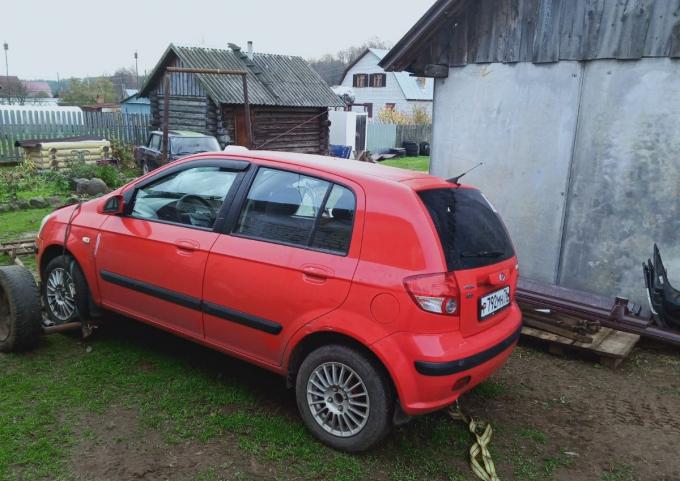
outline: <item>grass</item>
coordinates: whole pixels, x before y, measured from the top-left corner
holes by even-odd
[[[286,476],[340,481],[369,478],[371,472],[382,471],[392,480],[463,480],[464,453],[470,440],[464,427],[441,416],[422,417],[396,431],[383,447],[369,454],[354,456],[336,452],[321,445],[311,437],[296,414],[291,392],[284,389],[282,381],[272,375],[146,327],[130,323],[127,329],[110,328],[101,333],[89,354],[82,343],[64,336],[50,336],[36,352],[22,355],[0,355],[0,447],[0,479],[70,478],[68,459],[78,447],[78,427],[86,421],[94,424],[108,422],[107,414],[113,406],[123,406],[136,412],[143,429],[160,431],[166,444],[176,444],[189,440],[204,443],[226,438],[234,440],[241,452],[237,457],[251,455],[273,466]],[[196,479],[217,479],[219,465],[199,475]]]
[[[638,479],[633,468],[627,465],[611,465],[607,471],[601,475],[601,481],[635,481]]]
[[[382,165],[385,165],[402,168],[411,170],[428,172],[429,168],[430,158],[429,156],[417,156],[415,157],[411,157],[395,158],[386,160],[382,162]]]
[[[53,208],[46,208],[42,209],[33,209],[0,213],[0,241],[14,239],[25,233],[34,233],[38,230],[40,223],[44,216],[53,211]]]
[[[508,390],[505,385],[499,382],[491,380],[487,380],[475,387],[473,392],[485,399],[491,400],[496,399],[507,393]]]

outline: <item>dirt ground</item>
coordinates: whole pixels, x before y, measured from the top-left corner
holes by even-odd
[[[490,386],[465,395],[462,401],[463,408],[477,417],[491,421],[494,427],[493,452],[501,479],[576,481],[680,481],[680,351],[660,345],[642,342],[624,364],[614,371],[580,355],[554,356],[547,353],[545,347],[523,341],[504,368],[493,377]],[[78,441],[68,462],[69,470],[76,479],[92,481],[138,479],[147,480],[252,479],[258,480],[309,479],[294,475],[280,464],[239,448],[238,437],[228,435],[202,442],[194,439],[168,443],[159,432],[141,423],[135,406],[116,405],[100,416],[89,416],[75,429]],[[238,362],[229,361],[223,375],[243,379],[277,415],[296,420],[297,412],[292,395],[276,377]],[[456,452],[455,464],[461,474],[447,477],[454,480],[473,479],[462,452]],[[394,473],[382,470],[378,461],[365,479],[395,479]],[[153,365],[140,364],[139,370],[153,370]],[[530,445],[539,446],[540,453],[530,452]],[[443,414],[432,414],[432,418],[444,421]],[[212,354],[206,354],[211,365],[216,357]],[[403,479],[431,479],[404,475]],[[408,425],[397,430],[415,429]]]

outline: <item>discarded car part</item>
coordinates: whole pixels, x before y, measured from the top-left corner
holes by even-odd
[[[0,352],[12,352],[29,349],[36,345],[41,333],[41,315],[39,291],[34,278],[30,271],[24,267],[18,266],[0,267]]]
[[[649,259],[646,264],[643,264],[643,272],[648,295],[648,299],[651,311],[656,322],[663,327],[671,327],[675,329],[680,329],[680,291],[676,290],[669,282],[666,269],[663,263],[658,246],[654,243],[653,252],[653,260]]]
[[[613,300],[608,297],[527,279],[522,277],[518,283],[516,298],[519,303],[535,308],[547,309],[593,321],[599,321],[602,326],[637,334],[647,338],[670,343],[680,346],[680,332],[656,326],[650,315],[644,311],[640,305],[634,304],[622,297],[618,297]]]

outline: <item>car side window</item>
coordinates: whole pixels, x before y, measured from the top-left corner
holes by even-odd
[[[149,142],[149,148],[159,151],[161,146],[160,144],[161,139],[160,135],[156,134],[152,134],[152,135]]]
[[[349,247],[354,219],[356,204],[354,194],[348,189],[342,186],[335,184],[331,191],[316,230],[313,235],[311,247],[323,250],[342,253],[347,253]]]
[[[177,223],[200,228],[212,228],[224,201],[238,174],[238,173],[216,166],[190,168],[170,174],[155,181],[137,190],[132,206],[131,216],[144,219]]]
[[[233,233],[246,237],[344,254],[348,251],[355,208],[354,194],[348,189],[321,179],[287,171],[265,168],[261,168],[257,173],[239,217]]]

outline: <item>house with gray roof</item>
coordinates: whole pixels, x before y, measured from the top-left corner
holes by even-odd
[[[378,65],[388,51],[383,49],[369,48],[345,69],[340,86],[336,91],[351,92],[356,106],[361,105],[368,114],[369,118],[376,116],[381,109],[394,109],[406,114],[411,114],[415,106],[423,107],[431,114],[433,98],[433,79],[422,77],[412,76],[407,72],[388,72]]]
[[[251,114],[252,138],[249,138],[245,114],[242,78],[236,75],[225,75],[182,73],[172,73],[169,97],[169,129],[190,130],[216,136],[222,145],[233,144],[256,148],[261,146],[269,150],[282,150],[309,153],[328,153],[328,139],[329,133],[328,108],[344,106],[339,98],[303,58],[294,56],[254,53],[250,42],[248,52],[231,43],[227,49],[169,46],[139,92],[139,97],[150,99],[153,130],[162,128],[164,98],[163,79],[166,67],[198,68],[246,71],[248,94]]]

